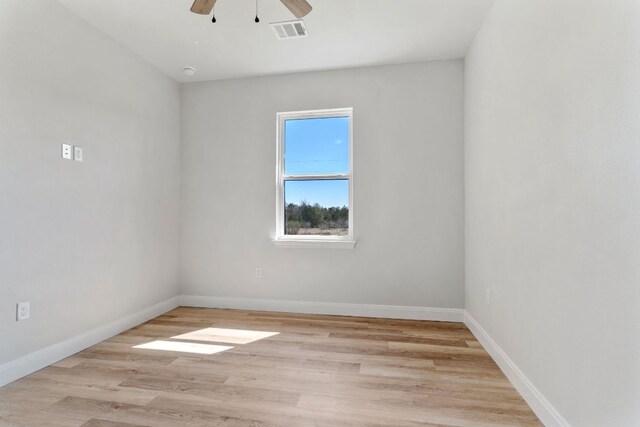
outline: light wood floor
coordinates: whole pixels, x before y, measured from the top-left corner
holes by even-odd
[[[541,425],[530,409],[465,326],[459,323],[408,321],[207,309],[179,308],[0,389],[0,426],[184,426],[267,427],[390,426],[466,426]],[[157,348],[134,348],[140,345]],[[200,354],[193,351],[218,353]]]

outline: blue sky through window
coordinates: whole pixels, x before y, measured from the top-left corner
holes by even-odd
[[[284,158],[286,175],[309,174],[326,174],[349,173],[349,143],[350,136],[349,125],[349,117],[331,117],[327,118],[299,119],[290,119],[285,121],[285,135]],[[336,207],[348,206],[348,180],[333,181],[321,181],[287,182],[285,186],[285,203],[291,203],[300,204],[303,200],[311,204],[318,203],[325,207],[338,206]]]
[[[349,117],[332,117],[330,118],[302,119],[291,119],[285,121],[285,175],[300,174],[349,173]]]

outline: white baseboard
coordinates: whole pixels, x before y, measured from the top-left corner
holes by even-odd
[[[290,301],[286,300],[275,300],[240,298],[181,295],[180,300],[180,306],[196,307],[238,309],[264,311],[272,311],[296,313],[372,317],[398,319],[444,321],[462,322],[464,309],[436,308],[409,306],[376,305],[341,303]]]
[[[14,360],[0,365],[0,387],[34,372],[109,338],[173,309],[178,306],[179,297],[174,297],[108,324],[36,351]]]
[[[523,398],[546,427],[571,427],[568,422],[553,406],[525,375],[503,350],[471,315],[465,311],[464,314],[464,322],[478,340],[490,355]]]

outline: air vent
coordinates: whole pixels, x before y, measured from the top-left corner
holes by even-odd
[[[295,20],[291,21],[281,22],[272,23],[270,24],[275,31],[276,35],[279,39],[288,39],[297,38],[308,37],[306,26],[302,20]]]

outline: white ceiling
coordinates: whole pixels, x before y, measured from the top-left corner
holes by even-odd
[[[180,82],[233,78],[249,76],[412,62],[463,57],[494,0],[309,0],[314,9],[305,19],[310,38],[278,40],[268,23],[295,19],[279,0],[259,0],[261,23],[255,24],[255,0],[219,0],[216,6],[217,24],[211,24],[210,17],[193,14],[189,10],[193,0],[57,0],[62,4],[123,45]],[[194,77],[186,77],[182,71],[184,65],[198,69]]]

